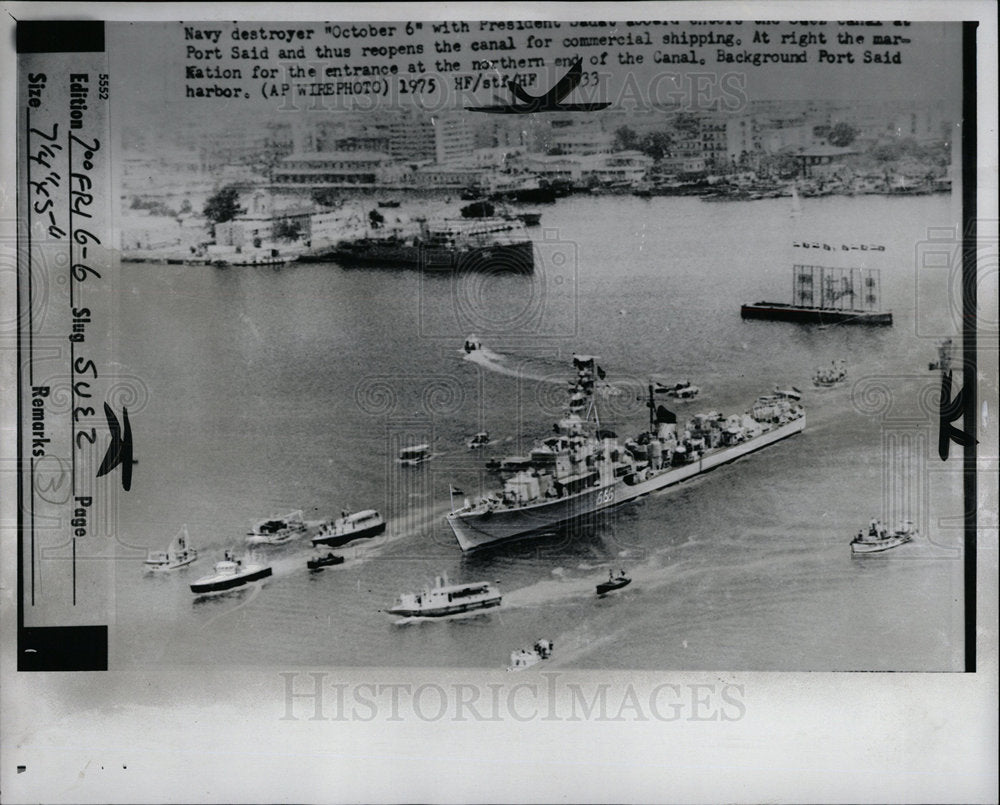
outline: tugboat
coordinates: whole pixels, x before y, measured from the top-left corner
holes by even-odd
[[[280,517],[267,518],[257,523],[245,538],[248,545],[279,545],[287,543],[306,533],[306,526],[302,518],[302,511],[299,510]]]
[[[227,550],[223,560],[215,564],[213,573],[199,579],[190,585],[191,592],[200,595],[228,591],[242,587],[252,582],[271,576],[272,570],[271,566],[266,566],[251,562],[244,563]]]
[[[313,557],[306,561],[308,570],[318,570],[324,567],[333,566],[341,564],[345,561],[344,557],[331,552],[324,556]]]
[[[388,614],[410,618],[421,617],[436,618],[479,610],[500,607],[502,596],[494,584],[487,582],[479,582],[449,585],[446,575],[436,577],[434,586],[419,593],[407,593],[400,596],[395,606],[388,610]]]
[[[891,534],[882,522],[877,520],[872,520],[867,534],[861,529],[851,542],[852,555],[865,554],[880,552],[902,545],[911,541],[918,533],[912,522],[908,521],[904,522]]]
[[[554,642],[543,638],[535,642],[531,649],[519,649],[510,654],[510,664],[506,670],[511,672],[524,670],[550,658],[554,650]]]
[[[626,575],[624,570],[622,569],[617,577],[609,569],[609,579],[597,585],[596,590],[598,595],[603,595],[607,593],[621,588],[627,585],[631,582],[631,578]]]
[[[144,563],[145,569],[149,572],[168,572],[189,565],[197,559],[198,553],[191,545],[186,525],[181,532],[177,534],[168,546],[167,551],[149,551]]]
[[[321,545],[332,546],[342,545],[355,540],[379,535],[386,530],[386,523],[384,519],[377,511],[369,509],[353,513],[342,511],[340,518],[325,523],[320,530],[311,540],[313,546]]]

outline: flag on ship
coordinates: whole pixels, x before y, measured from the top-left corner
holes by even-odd
[[[656,419],[657,423],[673,424],[677,422],[677,418],[675,414],[661,405],[656,408]]]

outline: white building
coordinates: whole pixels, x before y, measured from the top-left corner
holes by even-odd
[[[563,154],[582,155],[612,153],[615,136],[611,133],[593,129],[582,129],[573,127],[553,133],[551,137],[551,147],[559,149]]]
[[[465,162],[471,157],[475,148],[475,141],[474,134],[465,115],[451,115],[434,118],[435,157],[438,164],[445,165]]]
[[[540,178],[551,180],[559,179],[577,182],[596,181],[603,184],[634,183],[641,181],[646,175],[653,163],[653,159],[639,151],[624,151],[610,154],[569,155],[550,155],[534,154],[526,155],[522,161],[523,167]]]
[[[433,164],[418,168],[415,173],[417,186],[425,188],[450,188],[457,189],[467,187],[482,182],[492,173],[492,169],[486,166],[468,165],[441,165]]]
[[[386,153],[363,151],[331,151],[289,155],[274,171],[273,178],[275,185],[324,188],[342,187],[375,186],[381,182],[383,173],[391,164],[390,157]]]

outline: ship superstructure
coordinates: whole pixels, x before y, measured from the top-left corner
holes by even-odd
[[[648,429],[622,442],[615,432],[600,426],[594,398],[595,375],[604,376],[592,356],[574,357],[578,375],[571,392],[568,415],[555,424],[554,435],[537,442],[526,457],[517,462],[500,462],[507,470],[503,488],[454,510],[446,517],[464,551],[500,541],[530,535],[688,479],[802,431],[805,426],[805,411],[795,400],[777,394],[759,397],[745,413],[726,416],[715,411],[695,415],[682,426],[674,413],[655,402],[653,385],[649,389],[650,420]]]

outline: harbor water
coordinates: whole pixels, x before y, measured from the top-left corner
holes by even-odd
[[[147,263],[121,265],[118,359],[122,373],[139,379],[131,415],[137,460],[132,489],[117,502],[111,667],[238,665],[504,667],[511,651],[545,637],[555,642],[552,666],[605,669],[720,670],[961,670],[963,624],[961,471],[936,457],[936,374],[927,370],[939,339],[959,328],[950,271],[920,267],[929,228],[954,226],[956,215],[950,196],[804,198],[799,212],[785,199],[709,204],[695,198],[571,197],[541,208],[535,275],[454,274],[317,264],[228,269]],[[653,375],[702,387],[694,402],[666,401],[680,421],[697,412],[742,413],[758,395],[789,384],[804,390],[805,432],[674,488],[613,509],[580,526],[463,555],[444,518],[454,495],[472,497],[499,487],[485,460],[526,451],[562,415],[574,352],[594,354],[616,391],[598,398],[601,422],[625,439],[647,426],[643,389]],[[301,509],[309,522],[364,508],[377,508],[389,521],[385,535],[337,549],[348,561],[310,574],[308,539],[259,551],[273,564],[274,576],[252,588],[200,601],[188,589],[260,519]],[[740,319],[742,302],[791,301],[793,263],[880,268],[882,305],[894,313],[893,327],[816,326]],[[443,572],[453,581],[499,581],[504,605],[486,614],[443,622],[398,623],[385,612],[401,592],[417,591]],[[852,559],[849,541],[870,519],[903,516],[916,522],[921,534],[912,543],[882,554]],[[147,548],[162,549],[185,523],[201,557],[187,570],[152,577],[141,573]],[[822,390],[810,383],[816,369],[841,358],[848,364],[847,382]],[[430,443],[432,460],[410,468],[395,461],[401,446]],[[623,567],[634,581],[625,589],[598,599],[594,586]],[[470,360],[460,348],[473,332],[487,350]],[[467,439],[485,429],[495,444],[470,451]]]

